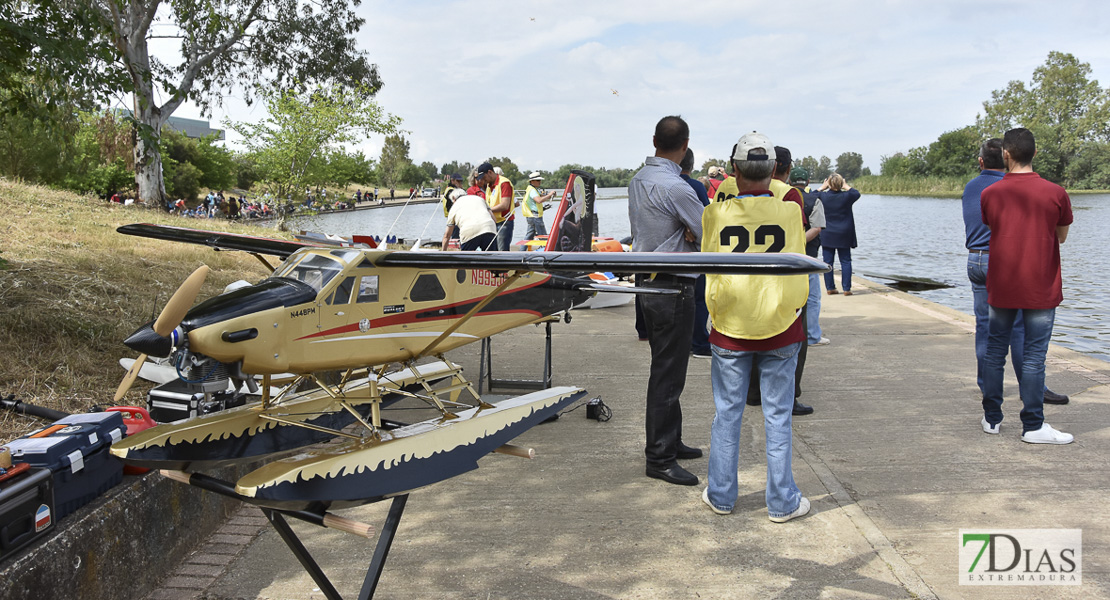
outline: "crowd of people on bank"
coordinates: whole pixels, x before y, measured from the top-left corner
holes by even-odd
[[[516,207],[520,207],[527,226],[525,239],[529,241],[548,234],[542,216],[547,203],[554,196],[554,192],[545,192],[541,186],[543,178],[538,172],[530,172],[528,186],[522,199],[516,200],[513,183],[503,175],[502,169],[484,161],[471,173],[466,184],[460,174],[452,174],[444,191],[442,205],[447,222],[440,249],[448,250],[452,240],[457,240],[460,250],[486,250],[509,251],[512,243],[515,227]]]
[[[711,430],[707,482],[701,499],[715,514],[731,514],[739,495],[738,469],[741,423],[745,406],[761,406],[765,425],[767,469],[765,499],[770,521],[785,522],[809,513],[810,505],[794,481],[792,470],[792,417],[814,412],[798,401],[808,346],[829,344],[819,328],[820,279],[814,275],[656,275],[638,278],[638,287],[677,289],[679,294],[638,296],[638,333],[650,345],[651,361],[646,400],[646,476],[674,484],[696,486],[700,479],[677,461],[702,457],[703,450],[684,444],[680,401],[690,356],[710,358],[715,412]],[[630,182],[628,208],[634,252],[789,252],[814,256],[822,249],[825,294],[851,296],[851,250],[857,246],[853,206],[861,194],[835,172],[812,191],[806,169],[792,166],[791,152],[756,131],[743,135],[732,148],[728,168],[712,167],[703,181],[689,177],[694,163],[688,124],[678,116],[668,116],[658,122],[653,137],[655,152]],[[1044,386],[1044,363],[1056,306],[1062,301],[1059,245],[1065,241],[1072,216],[1068,193],[1031,171],[1035,142],[1029,130],[1018,128],[983,144],[980,155],[981,176],[969,183],[963,199],[970,275],[975,295],[977,369],[984,413],[980,426],[986,434],[998,434],[1002,417],[1002,378],[1007,350],[1012,352],[1022,400],[1022,441],[1036,444],[1068,444],[1074,439],[1044,423],[1043,403],[1067,404],[1067,397],[1053,393]],[[838,290],[832,270],[834,259],[839,259],[842,274]]]
[[[194,207],[189,207],[184,199],[178,198],[167,202],[167,209],[169,213],[189,218],[210,219],[219,217],[236,220],[243,219],[257,219],[270,217],[273,213],[273,205],[268,196],[262,199],[250,200],[241,195],[234,195],[225,196],[222,190],[217,192],[210,192]]]

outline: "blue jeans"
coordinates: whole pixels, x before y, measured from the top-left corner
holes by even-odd
[[[542,217],[526,217],[527,226],[525,238],[527,240],[534,240],[536,236],[544,236],[548,234]]]
[[[708,474],[708,497],[713,505],[731,511],[738,495],[738,466],[741,425],[753,362],[758,365],[760,372],[758,384],[762,395],[766,437],[767,472],[766,499],[769,517],[786,516],[798,508],[802,495],[795,483],[792,472],[792,411],[794,399],[794,372],[801,343],[795,343],[772,351],[748,352],[728,350],[714,345],[711,375],[716,413],[712,424]]]
[[[834,253],[839,256],[842,279],[842,287],[845,291],[849,291],[851,287],[852,264],[850,248],[832,248],[822,246],[823,261],[828,264],[830,268],[833,267]],[[825,286],[827,290],[835,290],[834,273],[830,270],[824,274]]]
[[[509,251],[512,243],[515,219],[513,220],[506,220],[499,224],[496,236],[496,250],[501,251]]]
[[[1020,415],[1023,426],[1023,433],[1040,429],[1043,423],[1044,378],[1045,360],[1054,322],[1055,309],[1007,309],[990,306],[989,311],[989,327],[987,349],[983,364],[983,404],[985,419],[992,425],[1002,422],[1003,380],[1006,353],[1012,339],[1014,324],[1019,313],[1024,314],[1025,326],[1019,390],[1023,405]]]
[[[822,336],[822,332],[819,321],[821,302],[820,277],[818,273],[811,273],[809,276],[809,294],[806,305],[807,313],[807,321],[806,325],[807,335],[807,343],[811,345],[819,342]]]
[[[988,334],[989,308],[986,284],[988,269],[988,253],[969,252],[967,271],[973,294],[973,307],[975,319],[975,347],[977,363],[977,381],[979,388],[983,393],[983,360],[986,354]],[[1020,311],[1014,323],[1010,345],[1011,360],[1019,385],[1022,378],[1021,367],[1023,359],[1024,319]]]

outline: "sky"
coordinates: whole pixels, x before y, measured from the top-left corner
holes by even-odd
[[[679,114],[689,123],[697,165],[710,158],[725,159],[739,136],[756,129],[797,156],[836,157],[845,151],[862,153],[865,165],[878,173],[882,156],[931,143],[942,133],[973,124],[985,100],[1012,80],[1028,81],[1052,50],[1070,53],[1091,66],[1093,76],[1105,89],[1110,83],[1110,1],[857,0],[755,2],[751,1],[563,0],[556,2],[472,0],[453,2],[410,0],[364,0],[357,10],[366,21],[358,37],[385,84],[376,99],[387,112],[401,117],[413,162],[479,161],[508,155],[521,170],[552,169],[570,163],[611,168],[635,168],[654,152],[651,139],[655,124],[662,116]],[[262,120],[264,108],[231,98],[212,117],[214,127],[226,116],[236,120]],[[356,147],[372,158],[379,156],[384,136],[374,135]],[[199,118],[200,112],[186,104],[174,116]],[[228,131],[228,145],[239,149],[237,133]]]

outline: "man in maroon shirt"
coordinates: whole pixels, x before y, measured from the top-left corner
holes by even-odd
[[[1031,163],[1036,151],[1034,136],[1027,128],[1017,128],[1006,132],[1003,141],[1003,158],[1007,171],[1002,180],[984,189],[981,196],[982,222],[991,229],[987,282],[989,313],[988,340],[983,373],[984,415],[981,424],[987,434],[997,434],[1002,420],[1003,380],[1005,358],[1015,319],[1020,310],[1025,320],[1024,355],[1019,386],[1023,407],[1020,414],[1023,427],[1022,440],[1028,443],[1065,444],[1073,442],[1073,436],[1056,430],[1044,422],[1043,410],[1044,388],[1044,364],[1054,322],[1055,308],[1062,302],[1062,281],[1059,245],[1065,241],[1073,218],[1069,196],[1063,188],[1045,180],[1032,170]]]

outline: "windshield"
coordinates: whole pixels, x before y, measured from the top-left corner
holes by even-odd
[[[307,284],[312,287],[318,292],[343,270],[346,264],[360,254],[357,250],[334,250],[327,254],[307,253],[300,257],[293,256],[274,272],[272,276],[297,280]]]

